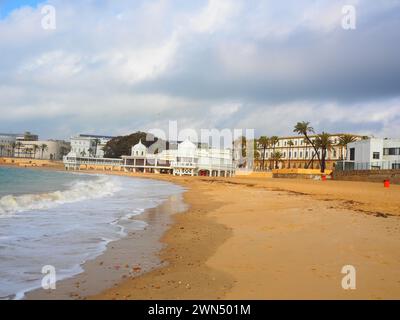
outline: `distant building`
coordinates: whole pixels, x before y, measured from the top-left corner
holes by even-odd
[[[38,135],[30,133],[31,132],[27,132],[20,134],[0,133],[0,156],[6,156],[10,157],[14,156],[16,145],[19,141],[21,143],[25,141],[38,141]]]
[[[290,163],[290,168],[304,168],[309,164],[309,168],[320,169],[318,158],[313,147],[309,144],[303,136],[290,136],[286,137],[280,137],[276,145],[268,147],[265,152],[265,168],[272,168],[273,166],[271,159],[272,154],[278,151],[281,153],[282,157],[278,164],[279,168],[288,168]],[[346,147],[340,145],[340,137],[345,134],[331,134],[330,138],[333,146],[332,149],[327,151],[326,160],[326,169],[333,169],[338,160],[346,158]],[[261,169],[262,165],[262,158],[263,148],[259,144],[257,147],[259,155],[258,159],[255,160],[255,168]],[[310,135],[309,137],[312,142],[316,140],[317,135]],[[361,136],[354,135],[357,140],[362,140]],[[319,150],[319,156],[321,156],[321,150]]]
[[[12,134],[6,134],[0,133],[0,156],[13,156],[13,146],[16,142],[16,136],[18,135]]]
[[[62,160],[65,155],[70,151],[70,144],[67,142],[59,140],[40,140],[38,141],[22,141],[20,146],[16,148],[14,152],[14,156],[22,158],[32,158],[48,160]]]
[[[232,159],[232,152],[228,149],[203,148],[207,144],[195,144],[186,139],[185,141],[178,143],[177,148],[164,150],[156,154],[149,154],[147,147],[140,142],[132,148],[130,156],[123,156],[124,163],[124,167],[128,170],[135,172],[168,173],[176,175],[205,176],[232,176],[235,171]]]
[[[131,148],[131,155],[122,156],[122,159],[113,159],[84,157],[73,151],[63,158],[66,169],[76,170],[84,167],[95,166],[112,167],[125,171],[149,173],[161,173],[177,175],[202,176],[222,176],[226,177],[234,175],[235,169],[232,159],[232,152],[228,149],[202,148],[202,144],[195,144],[187,140],[176,144],[171,143],[171,148],[164,149],[156,153],[149,152],[150,147],[146,147],[141,141]]]
[[[364,140],[358,141],[351,143],[347,146],[347,155],[346,160],[338,164],[342,168],[349,170],[362,170],[387,169],[391,170],[396,169],[400,169],[400,139],[369,138]]]
[[[16,134],[16,140],[19,141],[37,141],[39,140],[39,136],[35,134],[32,134],[32,133],[28,131],[22,134]]]
[[[87,156],[99,158],[104,158],[104,153],[103,149],[107,143],[109,141],[115,137],[109,136],[81,134],[78,135],[70,138],[71,147],[71,151],[78,155],[83,157]]]

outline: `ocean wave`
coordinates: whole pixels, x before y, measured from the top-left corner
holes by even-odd
[[[7,195],[0,198],[0,216],[6,216],[21,212],[33,210],[43,210],[52,208],[64,204],[77,202],[90,199],[103,198],[101,197],[109,196],[120,190],[118,183],[109,177],[100,177],[94,180],[79,180],[71,184],[70,188],[66,190],[37,194],[28,194],[16,196],[12,195]]]

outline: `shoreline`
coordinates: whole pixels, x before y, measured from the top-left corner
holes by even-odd
[[[145,273],[120,279],[99,294],[89,295],[82,298],[99,300],[156,299],[329,299],[400,299],[400,255],[397,250],[400,245],[400,185],[385,189],[379,184],[363,182],[331,181],[327,182],[302,180],[270,179],[251,177],[219,178],[191,177],[176,177],[165,175],[139,174],[127,174],[120,172],[89,171],[88,173],[121,175],[172,182],[188,189],[183,195],[188,210],[171,216],[171,223],[161,238],[164,247],[156,254],[165,264]],[[341,268],[349,264],[357,267],[357,290],[343,290]]]
[[[132,217],[132,220],[138,221],[146,223],[146,228],[139,230],[126,229],[127,235],[117,240],[108,243],[104,251],[94,258],[77,265],[81,270],[78,274],[72,275],[57,281],[57,290],[44,290],[40,288],[32,289],[26,291],[22,298],[26,300],[69,299],[83,299],[87,296],[99,293],[107,288],[118,283],[123,279],[129,276],[138,276],[155,268],[160,267],[164,262],[159,259],[158,252],[162,249],[163,245],[160,240],[163,234],[171,223],[172,215],[178,212],[184,211],[185,207],[182,194],[186,191],[184,190],[179,195],[170,195],[158,205],[152,208],[146,209],[141,213]],[[8,166],[0,165],[2,167],[30,170],[33,168],[28,168],[16,166]],[[82,174],[92,174],[96,175],[104,173],[99,171],[95,172],[88,171],[86,172],[81,171]],[[45,171],[66,172],[55,168],[46,168]],[[42,170],[43,168],[36,168],[32,170]],[[139,180],[140,177],[133,177]]]
[[[142,213],[131,219],[144,222],[148,225],[143,229],[134,231],[128,230],[127,235],[120,239],[110,242],[102,253],[93,259],[86,261],[80,265],[83,271],[71,277],[56,282],[57,290],[49,290],[37,289],[26,293],[24,299],[27,300],[49,300],[60,299],[64,300],[75,299],[84,299],[90,295],[97,294],[117,284],[122,280],[128,277],[135,276],[139,276],[156,268],[162,267],[166,262],[159,259],[158,252],[163,248],[163,244],[159,240],[170,224],[172,215],[184,209],[181,196],[169,196],[167,200],[154,208],[147,209]]]

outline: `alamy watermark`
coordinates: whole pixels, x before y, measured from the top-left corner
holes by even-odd
[[[343,15],[341,23],[343,29],[346,30],[355,30],[357,26],[357,14],[355,6],[351,5],[346,5],[342,7],[342,15]]]
[[[42,17],[41,21],[41,25],[44,30],[55,30],[57,27],[56,14],[56,10],[54,6],[50,5],[44,5],[41,10]]]
[[[54,266],[50,265],[44,265],[42,269],[42,274],[44,274],[44,276],[41,283],[43,289],[46,290],[55,290],[56,288],[56,283],[57,279],[56,274],[56,270]]]
[[[341,273],[346,275],[342,278],[341,285],[344,290],[355,290],[356,288],[356,269],[354,266],[350,265],[346,265],[342,267]]]

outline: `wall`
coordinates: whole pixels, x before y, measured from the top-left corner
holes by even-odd
[[[63,163],[59,161],[54,161],[35,159],[14,158],[4,157],[0,157],[0,165],[16,166],[23,167],[51,167],[62,168],[63,170],[64,166]]]
[[[338,180],[353,181],[357,181],[376,182],[383,183],[384,180],[389,179],[392,184],[400,184],[400,170],[359,170],[355,171],[335,171],[333,174],[333,179]]]
[[[304,179],[321,179],[321,176],[324,175],[328,177],[329,179],[332,172],[332,170],[325,170],[325,173],[323,174],[317,169],[276,169],[272,171],[273,175],[273,178],[283,178]]]

